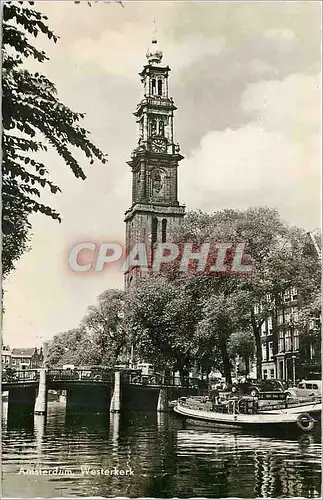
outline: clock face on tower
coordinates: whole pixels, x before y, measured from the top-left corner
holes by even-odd
[[[166,143],[164,139],[158,138],[154,138],[151,142],[151,148],[153,152],[161,153],[166,151]]]

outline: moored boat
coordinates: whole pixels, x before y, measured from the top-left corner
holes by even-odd
[[[175,412],[191,420],[213,423],[218,426],[227,427],[265,428],[276,429],[295,429],[305,432],[309,432],[314,428],[316,421],[310,412],[321,412],[321,402],[315,401],[308,403],[295,404],[288,407],[288,403],[284,406],[280,405],[259,407],[258,399],[249,397],[234,397],[215,405],[210,402],[207,397],[191,397],[189,398],[180,398],[174,408]]]

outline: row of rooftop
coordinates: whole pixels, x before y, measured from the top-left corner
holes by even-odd
[[[2,367],[5,368],[25,369],[32,368],[38,368],[43,365],[44,357],[43,353],[42,348],[32,347],[34,348],[11,348],[7,345],[2,345]]]

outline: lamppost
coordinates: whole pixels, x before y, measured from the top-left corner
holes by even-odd
[[[290,321],[291,341],[291,349],[293,352],[295,347],[294,340],[294,330],[295,332],[294,323],[294,313],[292,312],[290,316]],[[292,358],[292,366],[293,382],[293,386],[297,385],[296,384],[296,369],[295,365],[296,357],[293,353]]]
[[[292,355],[292,361],[293,377],[293,386],[297,385],[296,384],[296,373],[295,364],[296,356],[294,355]]]

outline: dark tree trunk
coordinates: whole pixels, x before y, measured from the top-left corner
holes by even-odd
[[[189,356],[185,356],[185,357],[182,356],[178,359],[177,357],[177,365],[180,376],[180,379],[182,387],[188,387],[189,385],[189,365],[190,361]]]
[[[254,332],[256,351],[256,367],[257,379],[261,379],[262,377],[262,360],[261,341],[261,337],[260,328],[258,325],[254,328]]]
[[[189,380],[188,371],[186,367],[185,366],[181,366],[179,369],[181,385],[183,387],[188,387],[189,385]]]
[[[249,375],[250,369],[250,361],[248,356],[246,356],[244,360],[245,362],[246,371],[246,375]]]
[[[228,385],[232,385],[231,368],[230,359],[227,351],[227,347],[225,341],[224,341],[221,346],[221,353],[223,364],[223,374]]]

